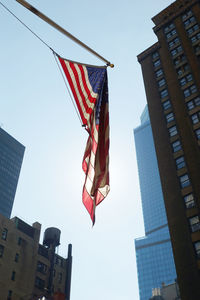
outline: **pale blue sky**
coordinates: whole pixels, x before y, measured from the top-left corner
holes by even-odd
[[[139,119],[146,102],[141,69],[136,57],[141,52],[157,41],[152,29],[153,23],[150,18],[173,2],[168,0],[110,0],[94,1],[90,0],[80,1],[30,0],[31,4],[36,7],[115,65],[114,69],[108,68],[110,112],[110,178],[111,190],[108,196],[97,209],[96,224],[92,229],[90,217],[82,204],[81,196],[84,177],[81,166],[87,135],[81,126],[72,105],[51,51],[46,47],[0,6],[1,44],[0,69],[0,123],[3,128],[23,144],[26,149],[12,215],[19,217],[30,224],[38,220],[42,225],[42,235],[45,228],[54,226],[61,229],[61,244],[59,254],[66,257],[68,242],[73,244],[73,263],[71,300],[139,300],[134,243],[134,239],[144,234],[133,132],[133,128],[139,125]],[[0,0],[7,6],[58,53],[67,58],[91,64],[103,64],[100,60],[73,42],[32,14],[13,0]]]

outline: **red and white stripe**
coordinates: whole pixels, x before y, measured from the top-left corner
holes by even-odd
[[[87,70],[85,66],[75,63],[70,62],[59,58],[61,64],[65,73],[71,89],[78,108],[83,124],[87,124],[91,114],[93,111],[98,95],[98,94],[93,92],[92,88],[89,81],[88,76]]]
[[[90,84],[86,66],[64,60],[60,58],[59,59],[65,73],[75,100],[83,123],[88,126],[86,128],[89,134],[89,135],[83,159],[82,168],[86,175],[83,191],[82,199],[85,206],[89,213],[94,225],[95,219],[95,211],[96,207],[107,195],[110,189],[109,184],[109,172],[108,168],[109,164],[109,122],[108,103],[104,103],[101,108],[99,125],[96,125],[96,110],[95,105],[98,98],[98,94],[93,92],[92,87]]]

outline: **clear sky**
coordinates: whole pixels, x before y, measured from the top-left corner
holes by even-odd
[[[38,220],[42,225],[42,234],[47,227],[57,227],[61,229],[61,243],[58,253],[66,258],[68,242],[73,244],[73,260],[71,300],[139,300],[134,240],[144,234],[133,130],[140,123],[139,119],[146,102],[141,70],[136,56],[158,40],[152,30],[153,24],[152,17],[173,2],[169,0],[106,0],[98,1],[30,0],[30,3],[114,64],[114,69],[108,68],[110,112],[110,180],[111,190],[108,196],[97,208],[96,223],[93,228],[88,214],[82,203],[82,189],[84,178],[81,164],[87,138],[87,134],[80,124],[51,51],[46,47],[0,6],[0,24],[1,28],[0,41],[1,46],[0,67],[0,126],[22,143],[26,149],[12,215],[19,217],[30,224]],[[22,20],[58,53],[63,57],[91,64],[104,64],[97,58],[32,14],[14,0],[0,0],[6,5]]]

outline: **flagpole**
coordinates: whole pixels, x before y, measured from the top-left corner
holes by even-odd
[[[107,63],[106,64],[112,68],[114,67],[114,64],[112,64],[107,60],[95,51],[85,44],[78,39],[63,28],[48,17],[31,5],[26,1],[24,0],[16,0],[16,1],[29,10],[47,23],[55,28],[62,33],[75,42],[93,54],[99,58],[103,61]]]

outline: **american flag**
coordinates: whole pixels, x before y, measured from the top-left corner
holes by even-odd
[[[87,142],[82,164],[83,170],[86,174],[82,197],[83,202],[91,217],[93,224],[95,223],[95,211],[96,207],[107,195],[110,189],[109,184],[109,123],[108,100],[107,67],[95,67],[69,61],[58,57],[68,81],[77,106],[83,123],[84,124],[89,135]]]

